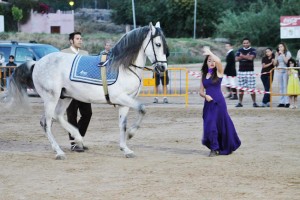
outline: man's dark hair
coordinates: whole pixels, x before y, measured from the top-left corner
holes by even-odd
[[[74,33],[70,33],[69,36],[69,40],[74,40],[74,36],[77,35],[81,35],[81,32],[72,32]]]
[[[233,43],[231,42],[225,42],[225,44],[227,44],[231,46],[233,46]]]
[[[246,40],[248,40],[250,43],[250,39],[248,37],[244,37],[246,38],[243,38],[242,42]]]
[[[16,58],[12,55],[11,56],[10,54],[9,59],[11,58],[13,59]]]

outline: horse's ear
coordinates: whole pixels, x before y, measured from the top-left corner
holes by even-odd
[[[156,29],[153,25],[152,22],[150,22],[149,27],[151,31],[152,35],[155,35]]]
[[[160,22],[157,22],[155,26],[155,27],[160,28]]]

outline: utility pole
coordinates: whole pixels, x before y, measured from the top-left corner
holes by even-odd
[[[197,0],[194,0],[194,4],[195,2],[194,7],[194,30],[193,39],[196,39],[196,22],[197,8]]]
[[[135,13],[135,9],[134,0],[132,0],[132,6],[133,20],[133,24],[135,30],[136,28],[136,24]]]

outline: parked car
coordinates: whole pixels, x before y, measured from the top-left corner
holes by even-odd
[[[41,44],[33,42],[25,43],[21,43],[14,41],[9,42],[5,41],[7,42],[0,42],[0,50],[4,55],[5,59],[5,63],[7,63],[9,59],[9,56],[12,55],[15,57],[15,62],[18,66],[23,63],[29,60],[33,60],[37,61],[38,60],[44,56],[50,53],[59,51],[59,49],[51,45],[47,44]]]
[[[5,58],[5,65],[9,60],[9,56],[12,55],[16,58],[14,61],[17,65],[18,66],[25,62],[29,60],[34,60],[36,61],[40,59],[44,56],[50,53],[59,51],[59,49],[51,45],[47,44],[42,44],[34,42],[25,43],[21,42],[11,41],[0,41],[0,52]],[[37,96],[38,94],[32,89],[28,88],[27,91],[28,95],[33,96]]]

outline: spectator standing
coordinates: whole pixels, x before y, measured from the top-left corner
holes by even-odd
[[[226,86],[227,90],[229,93],[230,94],[226,97],[229,98],[231,100],[236,100],[238,99],[237,94],[237,89],[233,87],[237,86],[236,85],[236,74],[237,76],[236,69],[235,54],[231,43],[226,43],[225,46],[226,51],[227,49],[226,60],[226,64],[224,72],[223,83],[228,86]]]
[[[256,83],[254,69],[254,60],[256,56],[256,49],[251,47],[251,44],[249,38],[243,38],[242,43],[243,47],[239,49],[236,53],[236,59],[239,63],[238,78],[239,87],[247,88],[248,89],[255,89],[256,87]],[[235,106],[238,107],[243,107],[243,103],[242,105],[243,100],[244,92],[243,90],[239,90],[239,103]],[[259,107],[256,102],[256,96],[255,92],[251,92],[251,96],[253,103],[253,107]]]
[[[92,110],[91,105],[92,104],[83,102],[73,99],[67,109],[67,116],[68,122],[77,127],[82,137],[84,137],[86,133],[92,114]],[[81,49],[82,44],[82,40],[81,33],[79,32],[74,32],[69,35],[69,41],[71,45],[69,48],[61,50],[62,52],[74,54],[88,55],[88,52]],[[74,142],[74,138],[69,134],[69,138],[71,141],[71,150],[74,151],[79,152],[83,152],[88,149],[86,146],[80,147]],[[81,115],[80,119],[77,122],[78,111],[78,109]]]
[[[103,50],[98,54],[101,55],[107,55],[107,57],[109,57],[111,53],[110,49],[111,51],[111,43],[109,42],[105,42],[104,49],[105,50]]]
[[[6,68],[6,86],[8,89],[10,80],[10,75],[14,72],[14,68],[9,68],[11,69]],[[16,67],[17,65],[14,61],[14,56],[12,55],[9,56],[9,62],[5,65],[8,67]]]
[[[288,76],[289,74],[287,89],[287,94],[291,94],[289,96],[290,104],[289,108],[296,109],[297,107],[297,94],[300,94],[300,85],[298,75],[298,71],[297,69],[293,69],[293,67],[297,67],[297,65],[296,61],[292,58],[290,58],[287,64],[287,65],[290,69],[288,71]]]
[[[206,56],[201,70],[202,74],[202,78],[200,84],[200,96],[205,99],[203,110],[203,133],[202,144],[206,146],[211,150],[209,156],[209,157],[213,157],[219,155],[226,155],[230,154],[238,148],[242,144],[238,136],[233,123],[227,111],[226,103],[221,90],[221,85],[223,74],[223,70],[221,60],[206,47],[203,48],[204,53],[202,54]]]
[[[159,90],[158,88],[161,82],[163,90],[163,92],[164,95],[167,94],[167,86],[169,83],[169,79],[168,70],[164,71],[166,72],[157,73],[155,70],[153,77],[154,75],[155,81],[155,86],[154,90],[155,94],[158,94]],[[167,97],[163,97],[163,103],[168,103],[168,101]],[[158,99],[159,98],[155,97],[153,103],[158,103]]]
[[[269,92],[270,90],[270,81],[271,75],[270,77],[270,72],[274,67],[275,60],[275,56],[271,48],[267,48],[265,51],[265,55],[262,59],[262,68],[261,73],[262,73],[261,77],[262,83],[263,83],[265,92]],[[270,95],[269,93],[265,93],[262,100],[262,104],[261,107],[270,107]],[[272,74],[272,81],[274,76],[274,71]]]
[[[275,65],[279,68],[277,71],[278,80],[279,82],[280,94],[282,94],[282,96],[280,96],[279,105],[276,107],[284,107],[289,108],[290,104],[289,105],[289,100],[288,96],[284,96],[287,92],[287,85],[288,79],[287,66],[288,60],[292,57],[290,52],[289,52],[287,47],[285,43],[279,43],[277,51],[275,54]]]

